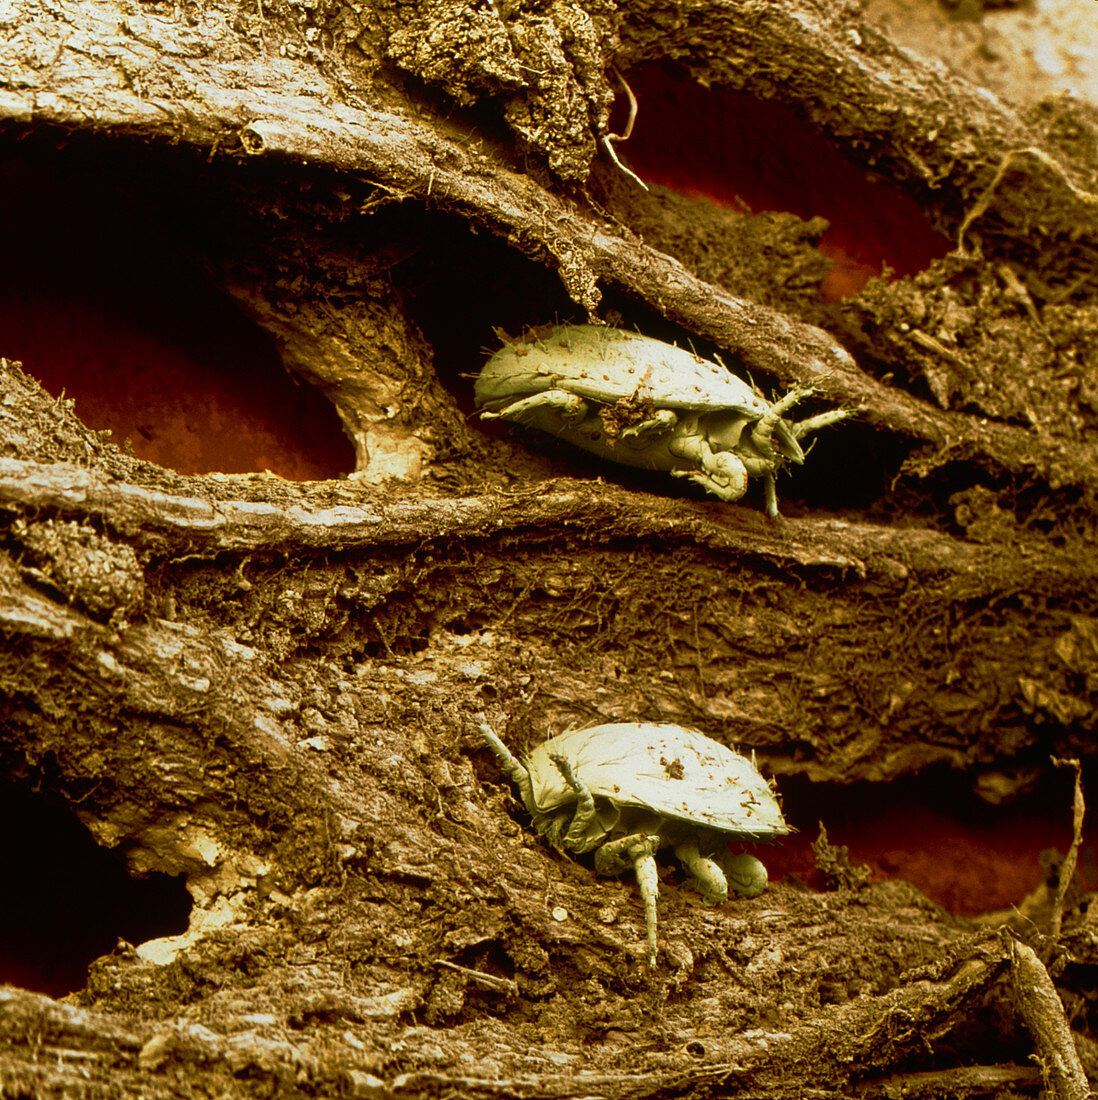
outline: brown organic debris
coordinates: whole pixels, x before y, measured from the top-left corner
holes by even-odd
[[[1094,924],[1073,868],[1087,865],[1081,777],[1092,766],[1098,676],[1096,171],[1091,114],[1060,101],[1026,113],[892,43],[855,5],[576,0],[463,4],[449,0],[42,4],[16,0],[0,16],[0,183],[19,217],[18,179],[95,179],[123,211],[141,206],[200,282],[259,332],[275,360],[327,396],[355,449],[355,473],[329,481],[287,481],[269,472],[189,476],[135,457],[0,343],[0,716],[0,770],[15,783],[62,803],[136,874],[181,875],[193,903],[187,931],[125,943],[91,961],[86,985],[65,998],[0,986],[0,1093],[27,1096],[633,1097],[1048,1094],[1075,1100],[1094,1074]],[[515,751],[567,728],[638,719],[684,724],[756,757],[765,776],[825,800],[815,858],[830,888],[816,893],[792,872],[758,898],[705,907],[661,864],[659,967],[648,970],[637,889],[534,841],[474,722],[487,709]],[[735,508],[516,438],[473,418],[470,382],[497,330],[591,321],[624,325],[721,357],[766,394],[814,383],[821,407],[858,408],[857,417],[825,434],[782,496],[790,516],[772,523],[753,500]],[[609,114],[615,90],[642,61],[786,104],[857,163],[901,188],[958,249],[916,276],[878,281],[837,309],[818,301],[820,219],[765,214],[735,225],[707,199],[638,188]],[[870,785],[961,777],[1005,802],[1047,778],[1053,755],[1075,768],[1074,839],[1041,935],[1019,919],[1013,935],[949,914],[898,875],[877,883],[824,826]],[[639,400],[605,409],[608,434],[650,417]],[[186,330],[209,320],[200,307],[169,295],[164,308]],[[41,262],[61,303],[69,254]]]

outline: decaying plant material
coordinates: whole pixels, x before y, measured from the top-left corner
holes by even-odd
[[[638,719],[684,724],[756,755],[763,772],[841,786],[950,766],[971,778],[1051,765],[1053,754],[1091,763],[1098,667],[1095,438],[1098,431],[1098,159],[1092,114],[1064,100],[1024,114],[892,44],[851,5],[781,3],[391,3],[84,0],[68,7],[13,0],[1,14],[0,141],[9,180],[73,172],[73,202],[102,191],[174,231],[175,247],[277,342],[284,364],[330,397],[356,447],[357,473],[340,481],[294,484],[271,475],[187,477],[132,458],[11,361],[0,362],[0,763],[16,779],[62,796],[103,846],[124,849],[133,871],[184,875],[194,905],[187,933],[118,949],[93,963],[86,987],[63,1002],[15,988],[0,989],[0,1090],[4,1095],[701,1096],[1083,1094],[1098,1072],[1092,991],[1098,959],[1093,910],[1065,881],[1053,909],[1006,930],[957,919],[901,881],[868,883],[820,838],[831,891],[786,879],[758,898],[708,909],[665,874],[658,967],[648,970],[637,894],[535,841],[474,721],[482,710],[509,745],[531,745],[568,726]],[[470,381],[494,330],[557,321],[609,320],[725,354],[768,391],[813,383],[825,404],[861,410],[816,448],[811,477],[782,489],[784,521],[669,489],[472,423]],[[806,294],[815,226],[780,217],[718,232],[719,213],[628,179],[604,154],[617,78],[640,64],[673,63],[699,81],[785,102],[854,159],[902,187],[958,248],[917,277],[879,281],[831,312]]]

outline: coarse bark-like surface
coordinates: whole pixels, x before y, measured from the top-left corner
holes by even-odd
[[[182,875],[194,904],[186,933],[119,948],[93,962],[86,986],[62,1001],[15,987],[0,988],[0,1096],[713,1096],[1083,1094],[1095,1071],[1095,916],[1079,889],[1034,894],[1010,929],[951,916],[902,880],[874,883],[823,837],[816,847],[824,891],[791,876],[756,899],[707,908],[662,864],[659,961],[650,972],[637,890],[541,843],[475,724],[482,712],[516,751],[568,726],[614,720],[676,721],[754,753],[765,773],[831,793],[947,770],[1006,798],[1068,756],[1092,770],[1098,659],[1095,438],[1098,431],[1098,149],[1092,109],[1060,99],[1021,110],[894,44],[853,5],[689,0],[679,3],[247,2],[10,1],[0,14],[0,176],[10,217],[65,245],[55,266],[94,281],[96,250],[152,237],[164,270],[188,269],[277,346],[283,364],[330,399],[354,445],[356,473],[341,480],[290,482],[271,474],[188,476],[134,457],[9,360],[0,360],[0,766],[13,780],[64,799],[103,847],[122,851],[132,872]],[[843,404],[858,415],[823,434],[802,472],[779,488],[785,519],[766,518],[757,485],[738,506],[473,420],[470,377],[499,336],[553,320],[608,320],[710,351],[769,391],[814,382],[816,409]],[[606,156],[617,75],[659,66],[715,89],[780,102],[857,164],[890,179],[957,248],[916,275],[873,282],[838,306],[818,300],[820,222],[743,215],[658,187],[644,192]],[[188,326],[206,315],[173,297]]]

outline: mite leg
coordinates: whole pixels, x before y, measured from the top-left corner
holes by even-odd
[[[481,416],[488,419],[500,418],[521,423],[526,415],[542,410],[554,410],[560,413],[562,419],[570,423],[579,423],[588,415],[588,403],[582,397],[562,389],[548,389],[514,401],[502,407],[497,411],[482,410]]]
[[[687,478],[701,485],[720,499],[729,502],[740,499],[746,491],[748,482],[748,471],[742,460],[731,451],[714,452],[707,441],[698,435],[676,437],[667,445],[670,453],[681,459],[694,463],[700,469],[684,470],[671,470],[672,476]]]
[[[754,898],[763,893],[767,885],[768,877],[766,869],[760,860],[749,854],[733,854],[729,852],[719,857],[720,864],[726,876],[729,887],[739,896],[745,898]]]
[[[570,763],[563,755],[551,752],[548,755],[575,794],[577,800],[575,812],[570,826],[560,841],[561,845],[568,850],[580,852],[588,851],[593,846],[586,834],[596,815],[594,800],[587,786],[575,775]]]
[[[849,418],[855,415],[855,411],[838,409],[816,415],[791,425],[792,434],[799,440],[809,433],[817,431],[822,428]]]
[[[780,442],[780,448],[786,458],[797,464],[803,463],[804,455],[794,435],[782,421],[782,416],[800,400],[814,392],[812,386],[802,386],[793,389],[778,401],[774,403],[755,425],[751,434],[752,442],[761,455],[771,460],[776,460],[780,456],[773,445],[772,436],[777,429]]]
[[[713,905],[721,904],[727,900],[728,892],[728,884],[722,869],[711,859],[701,856],[695,839],[690,839],[675,847],[675,854],[692,877],[686,884],[698,890],[706,902]]]
[[[634,834],[605,844],[595,852],[595,871],[601,875],[616,875],[633,865],[644,906],[647,931],[648,964],[653,970],[656,966],[657,948],[657,918],[658,876],[654,855],[659,845],[659,838],[652,835]]]
[[[776,486],[776,474],[771,471],[766,473],[765,478],[765,502],[766,512],[769,517],[776,520],[779,516]]]
[[[672,429],[678,424],[679,418],[677,413],[670,409],[658,409],[653,417],[621,430],[621,440],[638,449],[644,449],[658,436]]]
[[[510,775],[518,788],[524,804],[533,817],[538,817],[539,813],[534,799],[529,772],[510,752],[506,746],[489,726],[483,714],[477,714],[476,719],[478,727],[486,743],[499,760],[501,765]]]

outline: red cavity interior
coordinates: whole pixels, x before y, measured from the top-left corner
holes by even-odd
[[[185,255],[177,223],[181,214],[136,202],[90,172],[69,173],[56,164],[35,164],[14,160],[0,165],[0,235],[5,261],[0,273],[0,356],[16,360],[52,394],[73,398],[77,415],[93,429],[109,429],[120,446],[128,438],[136,455],[182,473],[270,471],[299,480],[332,478],[354,469],[354,453],[333,408],[318,391],[289,377],[272,342],[204,273],[197,258]]]
[[[645,181],[736,208],[748,207],[752,212],[785,211],[806,219],[823,215],[830,223],[819,250],[836,262],[820,289],[824,299],[832,301],[857,292],[869,277],[888,267],[900,275],[915,273],[950,250],[950,242],[934,230],[914,201],[896,189],[874,180],[843,156],[834,143],[802,121],[793,111],[778,104],[719,88],[704,88],[688,77],[675,75],[662,66],[646,65],[629,72],[628,79],[639,103],[631,140],[617,145],[618,154]],[[616,116],[623,111],[625,97],[621,95]]]
[[[1041,854],[1052,849],[1065,856],[1072,841],[1070,773],[1055,773],[1029,794],[1008,805],[989,805],[977,797],[960,774],[934,772],[885,784],[855,784],[848,787],[820,787],[792,778],[780,781],[786,818],[799,832],[757,851],[773,881],[795,874],[814,888],[824,888],[811,847],[823,822],[831,844],[848,846],[851,864],[868,864],[874,881],[899,878],[910,882],[949,911],[966,917],[1015,906],[1039,886],[1045,875]],[[1079,882],[1092,889],[1098,886],[1098,830],[1089,823],[1079,858]]]

